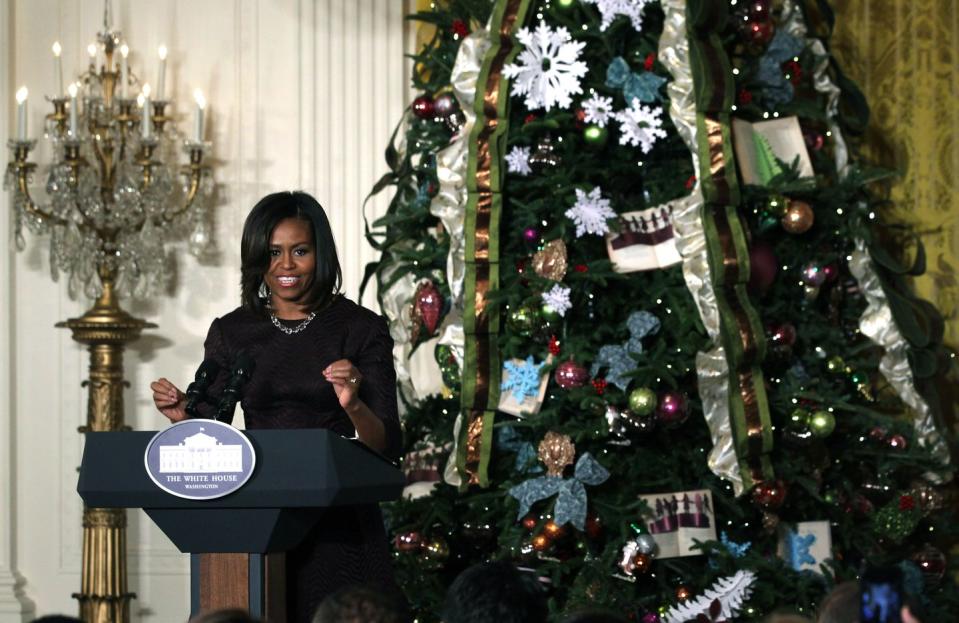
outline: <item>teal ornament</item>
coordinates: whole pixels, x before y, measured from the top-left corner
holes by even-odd
[[[522,483],[511,488],[508,493],[519,501],[519,510],[517,519],[524,517],[530,510],[533,504],[557,494],[556,502],[553,511],[553,522],[561,526],[569,522],[580,531],[584,530],[587,511],[587,500],[586,485],[594,486],[604,483],[608,478],[610,473],[587,452],[581,455],[575,466],[573,476],[567,479],[557,476],[541,476]]]
[[[638,73],[632,72],[630,66],[623,57],[615,57],[608,67],[605,85],[612,89],[622,90],[624,98],[629,105],[635,98],[644,103],[659,102],[663,100],[660,89],[667,79],[649,71]]]
[[[763,93],[764,98],[769,106],[774,107],[787,103],[793,99],[794,91],[792,83],[785,77],[782,67],[783,63],[797,57],[803,52],[805,45],[804,41],[778,28],[772,40],[759,62],[757,77],[758,81],[764,84]]]
[[[631,314],[626,321],[631,337],[621,345],[605,345],[601,347],[598,354],[591,367],[590,374],[595,378],[603,367],[607,368],[605,379],[625,392],[629,382],[628,373],[636,367],[634,357],[643,353],[642,338],[657,333],[660,328],[660,321],[651,313],[644,311],[638,311]]]
[[[525,475],[543,473],[543,467],[539,464],[536,450],[531,442],[524,440],[513,426],[496,427],[496,445],[499,450],[515,453],[515,469],[517,473]]]

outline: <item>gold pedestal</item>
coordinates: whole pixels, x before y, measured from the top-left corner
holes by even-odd
[[[78,428],[81,433],[125,430],[122,391],[127,384],[123,379],[123,351],[127,343],[136,340],[144,329],[157,327],[120,309],[114,293],[112,275],[101,272],[104,293],[83,316],[56,324],[71,330],[73,339],[88,346],[90,354],[90,378],[83,383],[88,389],[87,425]],[[81,591],[72,595],[79,601],[80,617],[87,623],[127,623],[130,619],[130,600],[136,596],[128,590],[126,556],[126,515],[124,509],[85,508],[83,514],[83,538]]]

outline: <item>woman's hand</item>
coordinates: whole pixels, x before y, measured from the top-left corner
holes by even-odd
[[[156,408],[173,423],[181,421],[188,417],[185,410],[186,402],[186,396],[178,388],[165,378],[160,378],[149,385],[153,392],[153,397]]]
[[[332,384],[337,397],[342,408],[348,412],[357,405],[359,388],[363,378],[361,373],[348,359],[341,359],[330,364],[323,372],[325,379]]]

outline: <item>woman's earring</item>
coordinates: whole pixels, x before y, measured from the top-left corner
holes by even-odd
[[[265,282],[266,281],[262,281],[258,291],[258,295],[260,298],[269,300],[270,296],[270,292]]]

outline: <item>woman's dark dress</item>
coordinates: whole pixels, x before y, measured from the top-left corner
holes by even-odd
[[[222,369],[210,392],[215,397],[226,383],[227,371],[242,349],[254,358],[255,370],[244,391],[241,403],[247,429],[327,428],[350,438],[356,434],[351,422],[341,407],[331,384],[324,379],[322,372],[332,362],[346,358],[364,374],[358,396],[385,425],[388,457],[396,458],[400,448],[400,429],[397,411],[395,371],[392,360],[393,343],[384,318],[342,297],[320,312],[303,331],[290,335],[281,332],[268,318],[261,318],[242,307],[212,322],[205,344],[205,358],[217,361]],[[287,554],[288,620],[307,622],[323,597],[341,587],[360,584],[400,596],[393,577],[389,547],[378,505],[331,508],[302,545]],[[301,321],[281,321],[287,326],[297,326]]]

